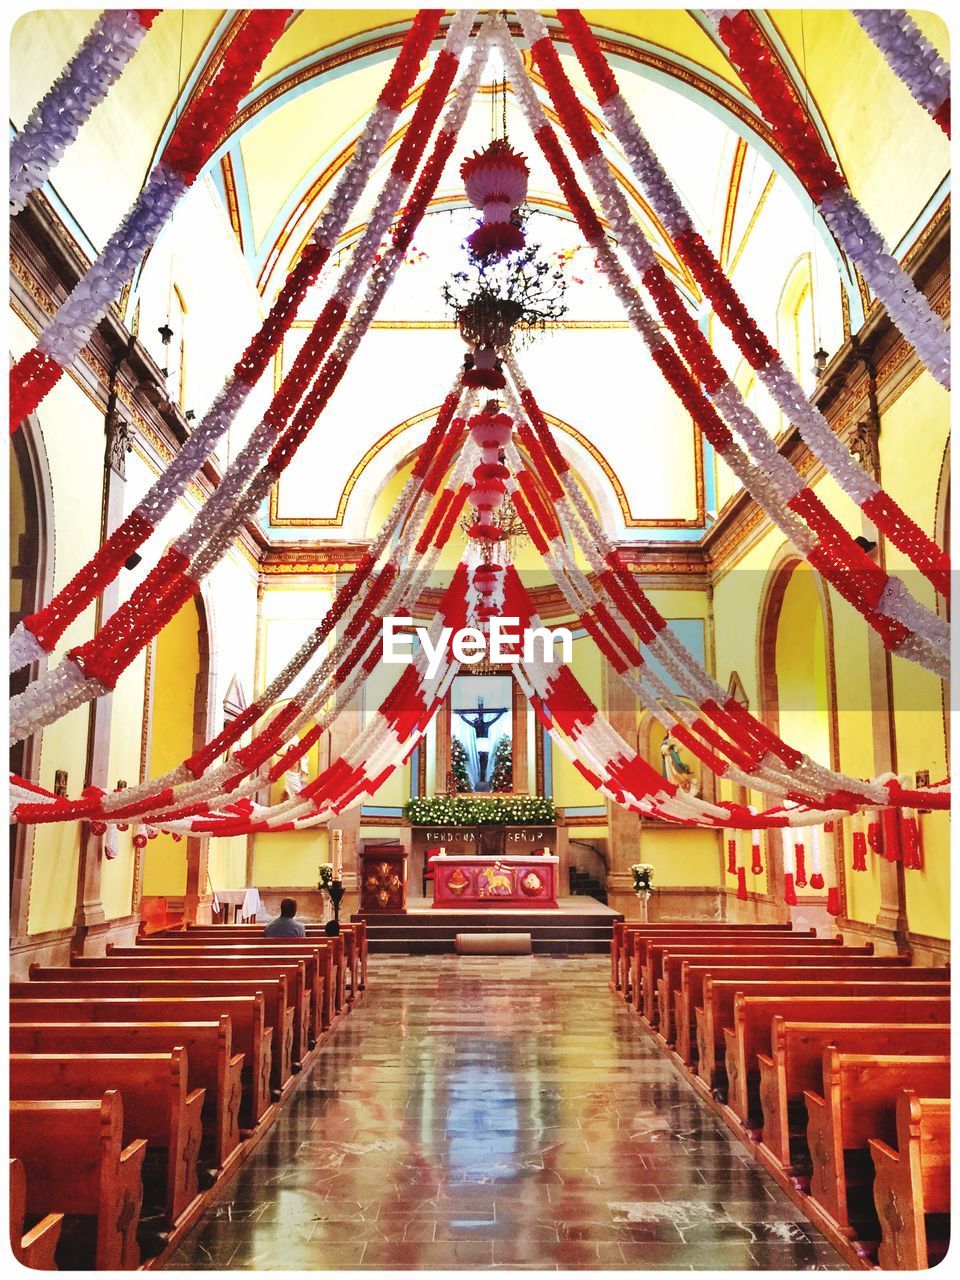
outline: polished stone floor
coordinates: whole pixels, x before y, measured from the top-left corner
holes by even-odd
[[[441,1268],[446,1269],[843,1269],[838,1256],[700,1102],[606,987],[608,960],[598,958],[372,957],[367,997],[334,1036],[269,1135],[168,1264],[178,1268],[261,1269]]]

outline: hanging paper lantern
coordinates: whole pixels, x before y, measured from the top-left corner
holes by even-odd
[[[748,897],[746,882],[746,867],[738,867],[736,871],[738,882],[736,896],[739,901],[746,901]]]
[[[797,905],[798,901],[794,884],[794,878],[793,874],[788,872],[784,876],[784,900],[786,904],[791,906]]]
[[[503,449],[509,442],[513,432],[513,420],[507,413],[484,413],[472,416],[468,424],[472,439],[483,450]]]
[[[137,833],[133,838],[133,843],[134,847],[141,850],[145,848],[147,843],[147,836],[142,833]]]
[[[483,221],[480,227],[468,237],[468,244],[476,257],[486,259],[502,257],[524,246],[525,240],[522,229],[512,220],[514,212],[526,197],[529,173],[525,158],[513,149],[506,139],[497,139],[481,151],[468,158],[460,168],[468,198],[473,206],[483,211]]]
[[[835,916],[839,916],[841,909],[839,890],[838,886],[832,886],[828,889],[827,906],[827,910],[830,915]]]
[[[506,380],[501,370],[495,349],[489,346],[482,346],[475,349],[473,356],[473,365],[465,370],[462,380],[464,386],[470,388],[480,388],[492,390],[503,389],[506,385]]]
[[[506,489],[504,481],[510,473],[500,463],[482,464],[475,469],[473,475],[475,482],[469,496],[470,504],[481,510],[491,510],[496,507],[505,495]]]
[[[107,825],[103,820],[98,819],[90,822],[90,829],[91,833],[98,836],[106,833]]]
[[[503,540],[505,535],[501,529],[491,521],[481,520],[472,525],[467,531],[469,536],[474,539],[491,542],[498,542]]]

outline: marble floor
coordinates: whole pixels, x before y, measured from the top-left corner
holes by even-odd
[[[732,1269],[844,1269],[839,1257],[701,1103],[606,987],[609,962],[602,958],[376,957],[365,999],[334,1036],[263,1143],[167,1264],[178,1269]]]

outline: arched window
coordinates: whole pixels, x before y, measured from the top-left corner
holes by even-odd
[[[816,379],[813,370],[814,363],[815,335],[813,284],[810,253],[805,253],[796,262],[788,275],[781,294],[777,315],[778,348],[783,359],[805,389],[812,389]]]
[[[166,349],[167,386],[170,396],[182,410],[187,407],[186,390],[185,338],[187,308],[181,289],[171,281],[168,325],[173,334]]]

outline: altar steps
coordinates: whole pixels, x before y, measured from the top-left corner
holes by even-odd
[[[557,955],[609,955],[613,924],[622,917],[611,911],[570,911],[530,913],[503,910],[495,913],[480,911],[415,911],[407,914],[365,915],[369,951],[374,953],[420,955],[454,953],[456,933],[530,933],[534,954]]]

